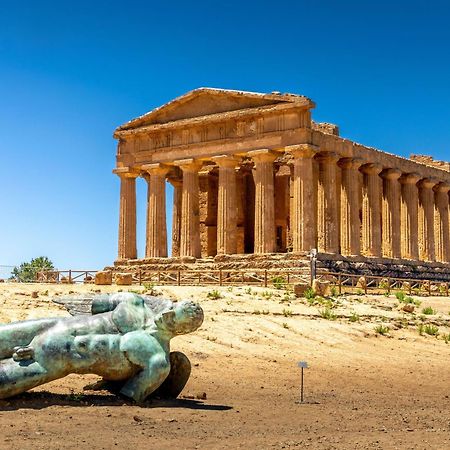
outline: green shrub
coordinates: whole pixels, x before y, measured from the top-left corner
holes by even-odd
[[[220,291],[216,290],[209,291],[207,294],[207,298],[209,298],[215,300],[221,299],[223,297]]]
[[[349,318],[349,321],[352,322],[359,322],[360,318],[359,315],[354,312],[353,311]]]
[[[395,294],[397,299],[397,300],[402,303],[408,304],[412,304],[416,306],[420,306],[421,304],[422,303],[418,300],[410,296],[406,296],[406,295],[403,291],[399,291]]]
[[[155,284],[153,283],[145,283],[144,281],[143,285],[149,295],[156,295]]]
[[[308,300],[314,299],[316,295],[312,287],[310,287],[306,289],[304,293],[304,298],[306,298]]]
[[[389,333],[390,329],[389,327],[381,324],[375,327],[375,332],[378,334],[382,335],[386,335]]]
[[[282,312],[285,317],[288,317],[292,316],[292,311],[288,309],[283,309],[283,311]]]
[[[423,329],[424,332],[429,335],[436,336],[439,334],[439,329],[437,326],[430,324],[426,324]]]
[[[272,279],[272,283],[276,289],[283,289],[286,285],[286,281],[284,277],[282,276],[277,276]]]
[[[437,312],[431,307],[426,307],[422,309],[422,313],[426,315],[433,315]]]
[[[328,320],[336,320],[337,317],[331,309],[332,308],[326,307],[321,310],[319,310],[320,317],[325,319]]]

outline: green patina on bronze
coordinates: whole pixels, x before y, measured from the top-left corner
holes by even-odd
[[[203,322],[203,312],[200,306],[189,301],[175,303],[165,300],[159,302],[159,308],[150,308],[142,296],[129,293],[119,293],[100,296],[92,301],[92,315],[82,315],[69,318],[51,318],[12,323],[0,327],[0,398],[8,398],[71,373],[84,374],[90,373],[102,376],[105,384],[115,388],[123,395],[140,402],[154,392],[177,396],[186,383],[190,372],[190,363],[186,356],[178,352],[170,352],[170,339],[177,335],[194,332]]]

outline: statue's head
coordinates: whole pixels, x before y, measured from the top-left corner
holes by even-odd
[[[188,300],[184,300],[173,304],[173,308],[167,311],[162,312],[162,313],[156,321],[158,323],[163,323],[165,328],[175,335],[186,334],[194,331],[200,327],[204,318],[204,314],[202,308],[197,304]]]

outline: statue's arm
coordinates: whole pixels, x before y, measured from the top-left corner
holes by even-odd
[[[92,300],[91,311],[92,315],[108,312],[115,310],[118,305],[123,301],[118,298],[112,298],[108,295],[103,295],[97,297]]]
[[[126,333],[121,339],[120,348],[125,354],[128,360],[133,364],[141,369],[136,375],[129,379],[120,391],[124,395],[133,399],[137,402],[142,402],[149,395],[160,386],[167,377],[170,371],[170,365],[168,351],[166,351],[158,340],[143,330]]]
[[[144,368],[137,374],[128,380],[121,390],[121,394],[133,399],[139,403],[144,401],[146,397],[156,390],[164,381],[167,377],[170,371],[170,365],[164,352],[152,356]]]

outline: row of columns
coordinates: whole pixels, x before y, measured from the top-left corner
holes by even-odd
[[[395,168],[383,169],[381,165],[365,162],[358,158],[341,158],[332,152],[318,153],[318,147],[305,144],[284,148],[293,156],[293,163],[291,227],[294,252],[306,252],[316,247],[322,252],[379,257],[450,262],[449,205],[449,185],[428,179],[422,179],[416,174],[403,174]],[[183,180],[168,180],[174,185],[172,256],[189,256],[200,257],[199,200],[199,172],[201,163],[192,159],[173,162],[182,170]],[[275,232],[274,178],[273,166],[277,153],[264,149],[246,153],[254,161],[255,203],[254,253],[272,253],[276,251]],[[217,231],[217,253],[232,254],[237,252],[237,198],[235,169],[240,162],[236,157],[223,155],[212,158],[219,168]],[[165,180],[169,167],[161,164],[150,164],[142,167],[148,184],[148,197],[146,257],[167,257],[167,246],[165,191]],[[119,259],[136,259],[136,213],[135,180],[139,173],[131,171],[123,172],[115,171],[121,178],[121,189],[119,235]],[[318,161],[317,178],[314,171],[314,160]],[[338,184],[338,167],[342,176]]]
[[[292,226],[294,252],[305,252],[317,245],[319,251],[353,256],[362,255],[367,256],[432,261],[450,262],[449,207],[449,185],[428,179],[422,179],[418,174],[402,174],[399,170],[392,168],[384,170],[380,164],[365,163],[357,158],[340,158],[333,153],[318,154],[313,146],[298,146],[291,152],[294,158],[293,185],[294,208]],[[313,156],[319,163],[317,190],[317,201],[314,193],[315,185],[311,179],[313,172]],[[341,169],[341,186],[337,186],[337,167]]]

